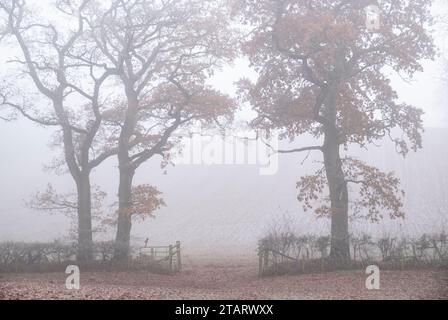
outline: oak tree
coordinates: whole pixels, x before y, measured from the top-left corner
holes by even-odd
[[[157,156],[162,157],[164,163],[169,160],[171,150],[179,141],[175,133],[192,125],[212,125],[233,116],[234,104],[231,99],[208,86],[206,81],[216,67],[223,61],[232,58],[234,49],[231,39],[232,33],[229,29],[221,1],[173,0],[158,1],[116,0],[95,8],[87,19],[91,33],[104,64],[108,67],[118,71],[117,78],[121,93],[117,96],[118,111],[110,113],[109,122],[117,127],[119,175],[118,206],[118,214],[115,256],[116,260],[126,259],[129,255],[132,215],[135,205],[132,194],[134,177],[137,169],[145,162]]]
[[[76,185],[76,205],[78,224],[78,260],[87,261],[92,259],[92,207],[90,175],[93,169],[117,152],[116,147],[109,143],[102,126],[102,110],[104,100],[101,93],[108,78],[116,72],[112,69],[99,68],[95,55],[85,36],[85,22],[82,15],[91,1],[56,1],[52,8],[57,14],[57,20],[31,12],[24,0],[1,0],[0,5],[0,13],[6,25],[2,36],[12,38],[22,57],[10,61],[16,64],[31,82],[39,95],[49,107],[43,109],[30,86],[23,91],[14,82],[0,92],[1,104],[15,110],[26,118],[40,125],[57,129],[56,143],[63,148],[63,161],[55,164],[63,164],[68,170]],[[60,24],[61,18],[65,24]]]
[[[346,263],[350,258],[349,233],[349,203],[354,203],[356,212],[375,222],[387,213],[391,218],[403,216],[402,194],[399,189],[399,181],[390,173],[385,173],[349,156],[343,156],[343,148],[348,149],[350,145],[368,146],[389,137],[403,156],[422,147],[422,110],[401,102],[391,83],[391,73],[407,78],[422,70],[421,60],[434,57],[434,44],[427,27],[432,23],[430,11],[431,1],[425,0],[406,1],[401,0],[245,0],[234,2],[235,13],[252,29],[243,45],[243,50],[260,76],[255,84],[247,80],[241,82],[241,92],[259,114],[253,123],[253,127],[282,131],[282,137],[292,139],[303,134],[309,134],[322,143],[292,150],[281,150],[285,153],[302,152],[319,152],[323,159],[322,168],[316,174],[301,178],[298,183],[299,199],[306,209],[315,208],[317,214],[331,217],[331,249],[330,258],[336,263]],[[380,28],[374,31],[366,25],[366,8],[370,5],[376,5],[380,11]],[[329,192],[329,197],[320,197],[324,193]],[[358,198],[352,193],[359,192]]]

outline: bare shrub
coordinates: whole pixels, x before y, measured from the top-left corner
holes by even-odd
[[[397,237],[386,235],[376,239],[367,234],[363,234],[351,237],[352,262],[348,267],[356,269],[371,264],[376,264],[384,268],[392,269],[422,267],[448,267],[448,238],[445,232],[433,235],[425,234],[415,238]],[[285,232],[279,232],[279,230],[286,230],[287,228],[272,229],[270,233],[259,242],[260,262],[260,275],[276,275],[288,273],[297,273],[323,271],[331,271],[333,267],[327,260],[329,252],[330,238],[321,236],[296,234],[291,231]]]

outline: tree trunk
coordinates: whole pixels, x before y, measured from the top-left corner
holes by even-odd
[[[348,228],[348,194],[347,185],[344,178],[344,174],[342,168],[342,164],[339,153],[339,145],[329,145],[324,146],[324,159],[328,183],[330,192],[331,212],[331,244],[330,259],[334,261],[337,264],[346,264],[350,259],[349,235]]]
[[[93,251],[92,228],[91,205],[91,193],[90,178],[88,173],[86,174],[81,174],[80,178],[77,183],[78,201],[78,255],[77,260],[81,262],[90,262],[93,258]]]
[[[130,251],[130,239],[131,227],[132,225],[130,208],[132,204],[132,182],[135,171],[125,168],[120,167],[120,176],[118,198],[119,196],[119,208],[117,226],[117,231],[115,243],[114,260],[119,261],[125,260],[129,257]]]
[[[119,188],[118,192],[119,204],[119,208],[117,224],[117,231],[115,243],[114,260],[119,261],[124,261],[129,257],[130,249],[130,235],[132,222],[130,209],[132,205],[132,181],[135,173],[135,169],[132,164],[129,154],[129,142],[136,126],[138,108],[139,104],[138,99],[138,95],[133,88],[134,83],[126,83],[126,94],[128,102],[128,106],[126,111],[125,120],[121,130],[118,146],[119,178]]]
[[[340,146],[341,144],[339,130],[337,129],[336,118],[337,88],[333,88],[330,92],[326,106],[325,105],[326,119],[330,121],[325,127],[325,139],[323,151],[326,174],[330,193],[331,211],[331,243],[330,258],[335,265],[346,265],[350,260],[350,247],[348,225],[348,191],[342,166],[342,161],[340,155]]]

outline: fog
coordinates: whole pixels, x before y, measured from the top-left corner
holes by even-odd
[[[316,218],[312,213],[303,212],[297,198],[296,181],[303,175],[311,172],[314,158],[310,157],[302,166],[303,154],[280,156],[278,173],[270,176],[260,176],[257,165],[186,165],[168,166],[166,175],[160,168],[160,161],[156,157],[137,170],[135,184],[144,183],[155,185],[161,190],[167,206],[155,212],[155,218],[133,223],[132,242],[140,246],[146,237],[154,244],[166,244],[180,239],[188,253],[206,254],[217,250],[223,253],[254,253],[257,241],[274,222],[285,217],[294,221],[294,228],[300,233],[314,232],[328,234],[329,230],[328,221]],[[350,226],[358,231],[366,230],[378,234],[399,231],[411,234],[446,230],[448,215],[448,143],[448,119],[447,96],[440,78],[443,58],[439,57],[436,61],[425,61],[424,70],[408,83],[394,76],[393,83],[399,94],[400,99],[424,110],[424,124],[426,128],[422,149],[417,153],[410,153],[405,159],[397,154],[390,142],[385,141],[379,146],[364,150],[350,148],[351,153],[382,169],[396,172],[406,193],[405,202],[406,218],[392,221],[387,218],[378,224],[358,221]],[[0,149],[2,153],[0,160],[0,241],[49,241],[66,238],[69,222],[68,218],[61,215],[51,215],[29,209],[25,204],[33,193],[44,189],[49,182],[61,190],[71,191],[75,188],[73,182],[67,174],[58,175],[43,168],[61,151],[50,147],[51,130],[40,127],[20,117],[17,121],[0,123]],[[92,182],[107,192],[106,210],[112,211],[118,188],[117,160],[111,159],[99,167],[92,176]],[[244,59],[238,59],[235,63],[216,73],[210,83],[222,91],[235,95],[236,89],[235,82],[244,76],[256,76]],[[252,116],[247,105],[239,114],[239,119],[248,120]],[[312,141],[308,138],[299,138],[292,146],[306,146]],[[8,52],[1,52],[2,65],[12,55]],[[439,35],[438,40],[441,46],[446,39]],[[114,229],[105,237],[113,239]]]
[[[296,183],[300,176],[311,173],[312,157],[301,166],[304,155],[279,155],[279,171],[273,176],[261,176],[257,165],[187,165],[169,166],[165,175],[160,168],[159,159],[152,160],[138,170],[135,184],[148,183],[157,185],[162,192],[167,206],[155,212],[156,218],[134,223],[132,234],[134,244],[141,245],[147,236],[153,244],[165,244],[180,239],[188,252],[207,254],[219,248],[222,253],[242,253],[255,252],[257,240],[275,223],[286,217],[294,220],[294,228],[301,233],[318,232],[325,234],[329,232],[328,221],[314,217],[313,213],[304,213],[297,199]],[[443,230],[447,226],[448,192],[448,172],[447,168],[448,146],[446,139],[448,132],[446,108],[437,104],[438,98],[435,94],[437,82],[431,74],[424,73],[412,84],[399,83],[404,96],[410,102],[426,111],[423,149],[416,153],[411,153],[404,159],[396,153],[393,144],[385,141],[383,145],[366,150],[349,149],[370,164],[389,171],[396,171],[406,193],[405,202],[406,219],[394,221],[386,219],[380,223],[357,222],[352,225],[353,230],[367,230],[374,233],[392,233],[398,230],[413,234]],[[48,130],[22,119],[0,125],[0,148],[4,151],[0,160],[0,193],[2,197],[0,204],[0,240],[35,241],[51,241],[55,239],[65,239],[69,225],[68,219],[61,215],[51,215],[30,210],[24,203],[38,190],[44,189],[49,182],[66,191],[74,190],[73,181],[66,175],[57,175],[43,168],[60,152],[47,146],[51,135]],[[108,193],[108,204],[114,203],[117,191],[118,179],[115,159],[105,162],[94,174],[92,180]],[[237,66],[219,73],[213,81],[218,85],[224,85],[231,94],[234,90],[231,84],[241,76],[241,62]],[[294,145],[308,145],[313,140],[300,137]],[[429,63],[428,70],[436,67]],[[113,239],[113,230],[109,236]]]

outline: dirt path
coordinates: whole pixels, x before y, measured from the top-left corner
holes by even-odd
[[[434,270],[394,271],[381,271],[381,290],[370,291],[365,288],[365,276],[363,272],[337,272],[322,274],[313,274],[297,276],[287,276],[259,279],[256,267],[251,265],[205,265],[186,268],[181,274],[169,276],[150,274],[143,272],[109,272],[99,273],[95,272],[81,273],[81,288],[78,292],[65,290],[65,273],[31,274],[0,274],[0,299],[448,299],[448,275],[446,271]]]

